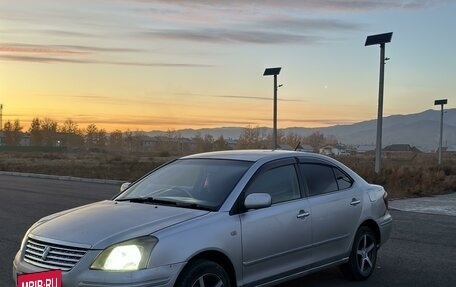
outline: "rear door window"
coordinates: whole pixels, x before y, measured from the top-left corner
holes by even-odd
[[[301,172],[306,181],[310,197],[311,196],[318,195],[333,192],[339,190],[335,175],[333,169],[333,167],[325,165],[319,164],[311,164],[305,163],[300,165]]]
[[[348,176],[337,168],[333,168],[336,178],[339,190],[342,190],[350,188],[353,184],[353,180]]]

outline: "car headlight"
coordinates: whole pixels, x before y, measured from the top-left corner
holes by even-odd
[[[149,262],[151,251],[158,241],[157,237],[147,236],[146,237],[142,237],[115,244],[107,248],[100,253],[92,264],[91,269],[111,271],[132,271],[147,268]]]

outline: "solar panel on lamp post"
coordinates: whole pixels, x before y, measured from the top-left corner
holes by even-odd
[[[376,45],[380,45],[380,67],[379,86],[378,107],[377,130],[376,146],[375,161],[375,172],[379,175],[381,168],[381,159],[382,137],[382,127],[383,103],[384,81],[384,67],[386,58],[385,57],[385,43],[391,42],[392,34],[394,33],[390,32],[381,34],[371,35],[366,38],[365,46]]]
[[[263,76],[274,76],[273,97],[273,147],[271,148],[275,149],[278,147],[277,136],[277,88],[278,90],[277,81],[277,77],[281,70],[281,67],[277,67],[275,68],[269,68],[265,69]]]
[[[438,157],[438,165],[440,166],[442,162],[442,150],[443,132],[443,123],[444,105],[448,103],[447,99],[443,99],[439,100],[435,100],[434,105],[440,105],[441,107],[441,112],[440,131],[439,148]]]

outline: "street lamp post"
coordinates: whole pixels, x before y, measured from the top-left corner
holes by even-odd
[[[278,147],[277,134],[277,92],[278,88],[277,81],[277,77],[281,70],[281,67],[277,67],[275,68],[269,68],[265,69],[263,76],[269,76],[273,75],[274,77],[273,90],[273,147],[271,148],[275,149]]]
[[[436,105],[440,105],[441,107],[441,112],[440,131],[439,150],[438,155],[438,165],[440,166],[442,162],[442,150],[443,132],[443,123],[444,105],[448,103],[447,99],[442,99],[440,100],[435,100],[434,104]]]
[[[380,44],[380,67],[379,86],[378,107],[377,130],[376,144],[375,161],[375,172],[379,175],[381,168],[381,160],[382,138],[382,129],[383,107],[384,79],[384,67],[386,58],[385,57],[385,43],[391,42],[392,32],[389,33],[379,34],[368,36],[366,39],[365,46]]]

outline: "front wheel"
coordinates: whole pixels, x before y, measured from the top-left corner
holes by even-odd
[[[225,270],[218,264],[214,262],[206,260],[198,260],[193,262],[183,270],[183,273],[179,277],[174,287],[231,287],[229,277]]]
[[[377,257],[377,242],[374,234],[371,229],[366,226],[362,226],[357,231],[351,252],[349,260],[346,264],[342,265],[342,270],[345,275],[350,279],[358,281],[365,280],[372,274],[375,268],[376,261]]]

